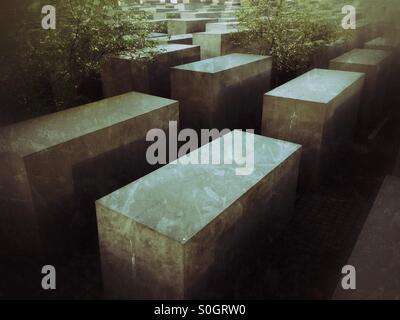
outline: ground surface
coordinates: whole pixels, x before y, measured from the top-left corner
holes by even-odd
[[[390,111],[387,116],[387,121],[373,140],[358,141],[354,144],[353,153],[346,156],[347,160],[337,164],[337,171],[316,190],[299,196],[296,202],[295,215],[286,234],[282,235],[278,247],[272,255],[272,260],[260,262],[260,276],[253,277],[259,280],[237,295],[257,299],[267,298],[282,299],[330,299],[341,276],[341,268],[345,266],[385,176],[392,173],[395,165],[396,156],[400,148],[400,84],[391,87],[387,94],[386,104]],[[270,283],[271,278],[276,280],[276,284]],[[258,281],[265,277],[266,281]]]

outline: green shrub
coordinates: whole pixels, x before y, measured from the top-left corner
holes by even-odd
[[[4,91],[8,91],[8,104],[17,112],[25,113],[30,116],[64,109],[71,106],[75,106],[101,97],[101,89],[99,85],[99,79],[100,71],[108,55],[112,55],[129,52],[136,56],[152,56],[152,50],[143,50],[155,46],[154,42],[148,39],[151,28],[145,19],[144,15],[128,11],[118,10],[113,0],[60,0],[55,3],[57,18],[56,30],[45,30],[41,28],[40,19],[40,7],[34,9],[33,21],[26,18],[18,20],[15,50],[5,55],[0,55],[0,59],[9,62],[1,76]],[[98,91],[93,95],[93,90]]]

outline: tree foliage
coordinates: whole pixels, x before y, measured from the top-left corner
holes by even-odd
[[[87,95],[88,90],[81,90],[82,85],[93,79],[98,79],[102,67],[107,56],[123,53],[129,53],[135,56],[146,57],[151,57],[153,53],[152,49],[156,45],[148,37],[151,29],[143,14],[130,11],[123,11],[118,8],[113,0],[60,0],[55,3],[57,22],[56,30],[44,30],[41,26],[41,6],[30,7],[30,14],[20,18],[16,26],[15,47],[13,51],[0,56],[6,66],[1,79],[7,88],[10,102],[17,108],[26,108],[30,114],[38,114],[62,109],[90,101],[93,97]]]
[[[257,50],[261,54],[269,54],[273,56],[275,69],[279,72],[295,74],[300,71],[308,68],[311,62],[312,56],[318,49],[339,39],[343,34],[340,28],[340,24],[329,17],[325,17],[302,6],[297,5],[293,2],[289,3],[285,1],[280,2],[269,0],[247,0],[242,5],[242,7],[238,14],[239,23],[239,40],[243,46]]]

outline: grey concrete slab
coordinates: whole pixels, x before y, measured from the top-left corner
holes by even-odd
[[[221,57],[217,57],[172,68],[171,75],[171,96],[180,102],[180,124],[182,128],[191,128],[196,130],[217,128],[222,129],[226,128],[235,129],[253,129],[259,132],[261,125],[262,97],[265,92],[269,90],[272,64],[272,58],[268,56],[241,54],[230,54]]]
[[[167,36],[160,38],[158,38],[157,41],[160,44],[179,44],[192,45],[193,43],[193,35],[191,34],[184,34],[182,35]]]
[[[193,45],[200,45],[201,57],[202,60],[225,55],[231,53],[238,52],[242,51],[242,50],[239,44],[235,43],[235,35],[236,31],[214,31],[210,32],[202,32],[193,34]]]
[[[273,238],[283,230],[291,216],[294,202],[300,156],[300,145],[245,133],[246,140],[249,135],[254,137],[253,151],[255,162],[254,170],[250,175],[240,176],[235,174],[235,164],[207,165],[172,163],[118,190],[96,202],[104,289],[107,298],[139,298],[162,299],[214,298],[220,288],[215,281],[221,279],[238,278],[238,270],[252,261],[242,259],[243,252],[253,250],[260,259],[265,253],[254,241],[260,235]],[[195,154],[198,158],[206,148],[214,150],[213,145],[231,137],[219,151],[211,151],[211,158],[220,155],[223,160],[223,149],[232,147],[232,132],[183,157],[187,159]],[[221,287],[231,285],[223,280]]]
[[[133,92],[22,122],[0,129],[1,212],[0,225],[9,231],[1,232],[2,248],[8,248],[8,254],[19,254],[17,248],[33,252],[35,247],[51,257],[56,256],[67,259],[70,255],[79,255],[81,248],[96,249],[96,234],[94,216],[94,200],[157,168],[148,164],[145,157],[147,144],[144,137],[151,128],[168,128],[169,121],[178,120],[178,102],[144,94]]]
[[[170,19],[168,22],[168,34],[172,35],[185,34],[197,32],[201,32],[205,31],[206,25],[208,23],[215,22],[219,19],[205,18],[194,18],[190,19]]]
[[[355,49],[330,61],[330,69],[347,71],[362,72],[366,74],[366,81],[362,96],[361,104],[358,123],[358,130],[361,135],[367,135],[374,126],[382,119],[383,113],[383,103],[386,91],[387,81],[389,76],[391,60],[391,53],[381,50]]]
[[[322,177],[328,174],[338,155],[343,154],[348,146],[353,140],[357,117],[357,113],[365,76],[361,73],[319,69],[313,70],[265,94],[262,121],[262,135],[297,143],[303,145],[303,153],[300,174],[300,183],[304,188],[313,187],[319,183]]]
[[[206,27],[206,31],[208,32],[215,31],[225,31],[234,30],[238,28],[239,22],[217,22],[213,23],[207,23]]]

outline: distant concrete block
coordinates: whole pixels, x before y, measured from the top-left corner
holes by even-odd
[[[168,34],[173,35],[185,34],[199,32],[204,32],[206,28],[206,24],[209,23],[218,21],[216,20],[218,19],[204,18],[193,18],[191,19],[172,19],[168,21]]]
[[[330,61],[330,69],[357,72],[361,72],[366,74],[365,86],[363,92],[359,111],[358,130],[362,135],[368,134],[373,127],[382,119],[383,113],[383,104],[385,96],[387,81],[389,76],[391,59],[391,53],[381,50],[355,49]]]
[[[206,32],[219,31],[223,31],[236,30],[239,24],[239,22],[216,22],[214,23],[207,23],[206,28]]]
[[[263,94],[269,90],[272,65],[272,58],[268,56],[241,54],[230,54],[189,64],[178,66],[171,69],[171,96],[180,102],[180,124],[182,128],[191,128],[198,131],[202,129],[222,129],[226,128],[235,129],[252,129],[260,133]]]
[[[192,45],[193,43],[193,35],[191,34],[184,34],[180,35],[176,35],[159,38],[156,40],[161,44],[177,44]]]
[[[200,45],[201,57],[202,60],[225,55],[231,53],[235,52],[239,52],[242,50],[239,44],[235,43],[236,39],[235,38],[236,31],[213,31],[211,32],[205,32],[195,33],[193,36],[193,45]]]

